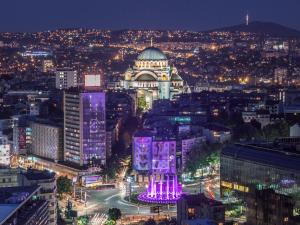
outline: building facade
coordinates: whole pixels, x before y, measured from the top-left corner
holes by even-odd
[[[5,187],[14,187],[19,185],[20,171],[19,169],[13,168],[1,168],[0,171],[0,188]]]
[[[246,213],[247,219],[247,225],[255,225],[257,224],[264,225],[274,224],[279,225],[289,225],[296,224],[292,222],[293,218],[293,212],[294,202],[291,197],[284,195],[276,193],[273,189],[266,189],[262,190],[256,190],[251,196],[247,198],[247,209]]]
[[[72,90],[64,92],[64,160],[71,163],[81,166],[88,166],[105,164],[106,160],[106,140],[105,117],[105,93],[101,92],[96,92],[88,91]]]
[[[195,195],[183,195],[177,202],[177,221],[179,225],[194,224],[198,224],[191,221],[196,221],[199,219],[209,219],[215,222],[213,224],[223,224],[225,221],[225,207],[221,202],[211,199],[207,198],[204,194],[199,194]]]
[[[121,85],[125,89],[137,89],[137,98],[138,106],[144,110],[152,108],[153,101],[159,99],[171,99],[173,95],[178,94],[183,92],[184,86],[182,78],[179,76],[176,68],[170,65],[168,60],[166,56],[159,48],[150,47],[143,50],[137,58],[135,62],[133,67],[129,68],[125,73],[125,78]]]
[[[220,164],[220,175],[221,195],[225,197],[228,193],[232,192],[244,199],[257,189],[259,190],[269,188],[275,189],[276,193],[294,196],[294,199],[296,203],[295,210],[299,211],[300,207],[300,201],[298,193],[300,192],[300,154],[295,152],[284,150],[269,146],[241,145],[233,145],[224,148],[221,153]]]
[[[10,166],[11,152],[11,144],[10,144],[7,136],[3,135],[1,131],[0,132],[0,167],[3,166]]]
[[[73,87],[77,87],[78,85],[78,75],[76,70],[73,70],[69,68],[60,68],[62,69],[58,69],[55,71],[56,77],[56,88],[62,90],[64,90]]]
[[[17,224],[28,225],[50,225],[50,219],[48,207],[49,201],[39,198],[39,192],[41,187],[37,186],[20,186],[18,187],[12,187],[0,188],[0,211],[1,213],[0,224],[5,225],[13,225]]]
[[[45,121],[35,121],[30,123],[30,125],[32,133],[32,137],[31,150],[28,152],[30,153],[37,156],[55,161],[55,162],[62,161],[63,159],[63,133],[62,126]]]
[[[20,186],[39,186],[41,187],[38,192],[38,195],[41,200],[44,200],[48,202],[49,221],[48,225],[56,225],[57,223],[57,201],[56,194],[57,190],[56,183],[55,173],[51,173],[48,171],[42,171],[30,169],[26,171],[21,173]]]

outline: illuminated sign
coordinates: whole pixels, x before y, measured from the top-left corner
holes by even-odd
[[[94,74],[96,75],[90,74],[88,74],[84,76],[84,86],[87,87],[101,87],[101,75],[99,74]]]
[[[190,123],[191,121],[191,117],[188,117],[178,116],[171,119],[171,120],[175,122],[182,123]]]
[[[97,183],[102,182],[102,177],[99,175],[91,175],[87,176],[83,176],[82,179],[82,183],[85,185],[91,185]]]
[[[249,188],[245,186],[234,183],[223,181],[221,181],[221,186],[227,188],[237,190],[243,192],[249,192]]]
[[[51,53],[46,51],[27,51],[23,53],[20,54],[24,57],[46,57],[50,55],[51,55]]]

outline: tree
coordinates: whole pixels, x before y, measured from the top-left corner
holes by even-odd
[[[89,220],[88,216],[81,216],[78,218],[77,225],[87,225],[89,221]]]
[[[60,198],[63,193],[71,193],[72,191],[72,181],[65,176],[64,178],[64,176],[60,176],[59,178],[58,176],[57,183],[57,192],[60,196]]]
[[[115,221],[121,218],[121,213],[120,209],[116,208],[110,208],[108,211],[108,216],[110,220],[114,220]]]
[[[138,108],[142,110],[142,111],[146,109],[147,109],[147,103],[145,99],[145,97],[142,97],[138,98]]]
[[[276,138],[289,136],[289,124],[284,121],[280,121],[273,124],[270,124],[268,125],[263,128],[263,136],[268,140],[273,140]]]
[[[241,123],[243,124],[236,125],[233,129],[233,140],[240,141],[240,139],[250,140],[255,139],[259,139],[262,137],[262,133],[261,130],[258,129],[249,123]]]
[[[149,219],[143,224],[146,225],[156,225],[156,224],[155,220],[151,219]]]
[[[186,172],[190,172],[193,177],[197,170],[203,168],[219,163],[219,156],[222,146],[222,144],[212,144],[208,145],[204,144],[206,145],[198,145],[193,147],[188,155],[188,159],[187,162],[188,162],[185,169]]]
[[[251,120],[251,122],[250,122],[252,126],[259,130],[261,129],[261,122],[260,124],[257,120],[253,119],[255,120]]]
[[[116,223],[116,221],[112,220],[107,220],[105,223],[105,225],[115,225]]]

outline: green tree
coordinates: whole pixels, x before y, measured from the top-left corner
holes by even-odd
[[[59,195],[61,197],[63,193],[71,193],[72,191],[72,181],[65,176],[61,176],[57,178],[57,192]]]
[[[121,213],[120,209],[116,208],[110,208],[108,211],[108,217],[110,220],[114,220],[115,221],[121,218]]]
[[[105,223],[105,225],[115,225],[116,223],[116,221],[112,220],[107,220]]]
[[[287,122],[283,121],[280,121],[273,124],[270,124],[264,127],[263,130],[263,135],[265,139],[272,141],[276,138],[282,137],[286,137],[289,136],[289,125]]]
[[[142,111],[146,109],[147,109],[147,103],[145,99],[145,97],[142,97],[138,98],[138,108],[142,110]]]
[[[78,218],[77,225],[87,225],[89,223],[89,219],[88,216],[81,216]]]
[[[256,139],[260,139],[262,136],[262,132],[251,124],[249,123],[242,123],[233,127],[233,140],[238,141],[239,141],[242,139],[249,140]]]
[[[192,176],[194,176],[197,170],[200,169],[210,166],[212,166],[218,163],[219,163],[219,156],[222,146],[222,144],[212,144],[208,145],[204,144],[206,145],[198,145],[193,147],[190,152],[188,156],[187,164],[185,170],[185,172],[190,172]]]

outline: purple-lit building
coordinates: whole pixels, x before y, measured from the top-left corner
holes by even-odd
[[[141,133],[135,135],[133,139],[133,150],[134,148],[133,155],[133,167],[135,171],[138,171],[142,173],[146,173],[151,170],[152,150],[152,134],[149,132],[139,132]]]
[[[105,117],[105,93],[100,91],[81,91],[77,89],[69,90],[64,93],[64,161],[80,166],[95,166],[105,164],[106,160],[106,140]]]
[[[148,173],[149,181],[148,186],[146,192],[139,195],[139,199],[146,202],[161,203],[175,203],[180,196],[182,192],[182,188],[177,178],[176,163],[176,140],[155,140],[152,136],[151,138],[151,133],[147,133],[143,132],[135,135],[134,140],[134,160],[133,165],[135,170],[142,172]]]

